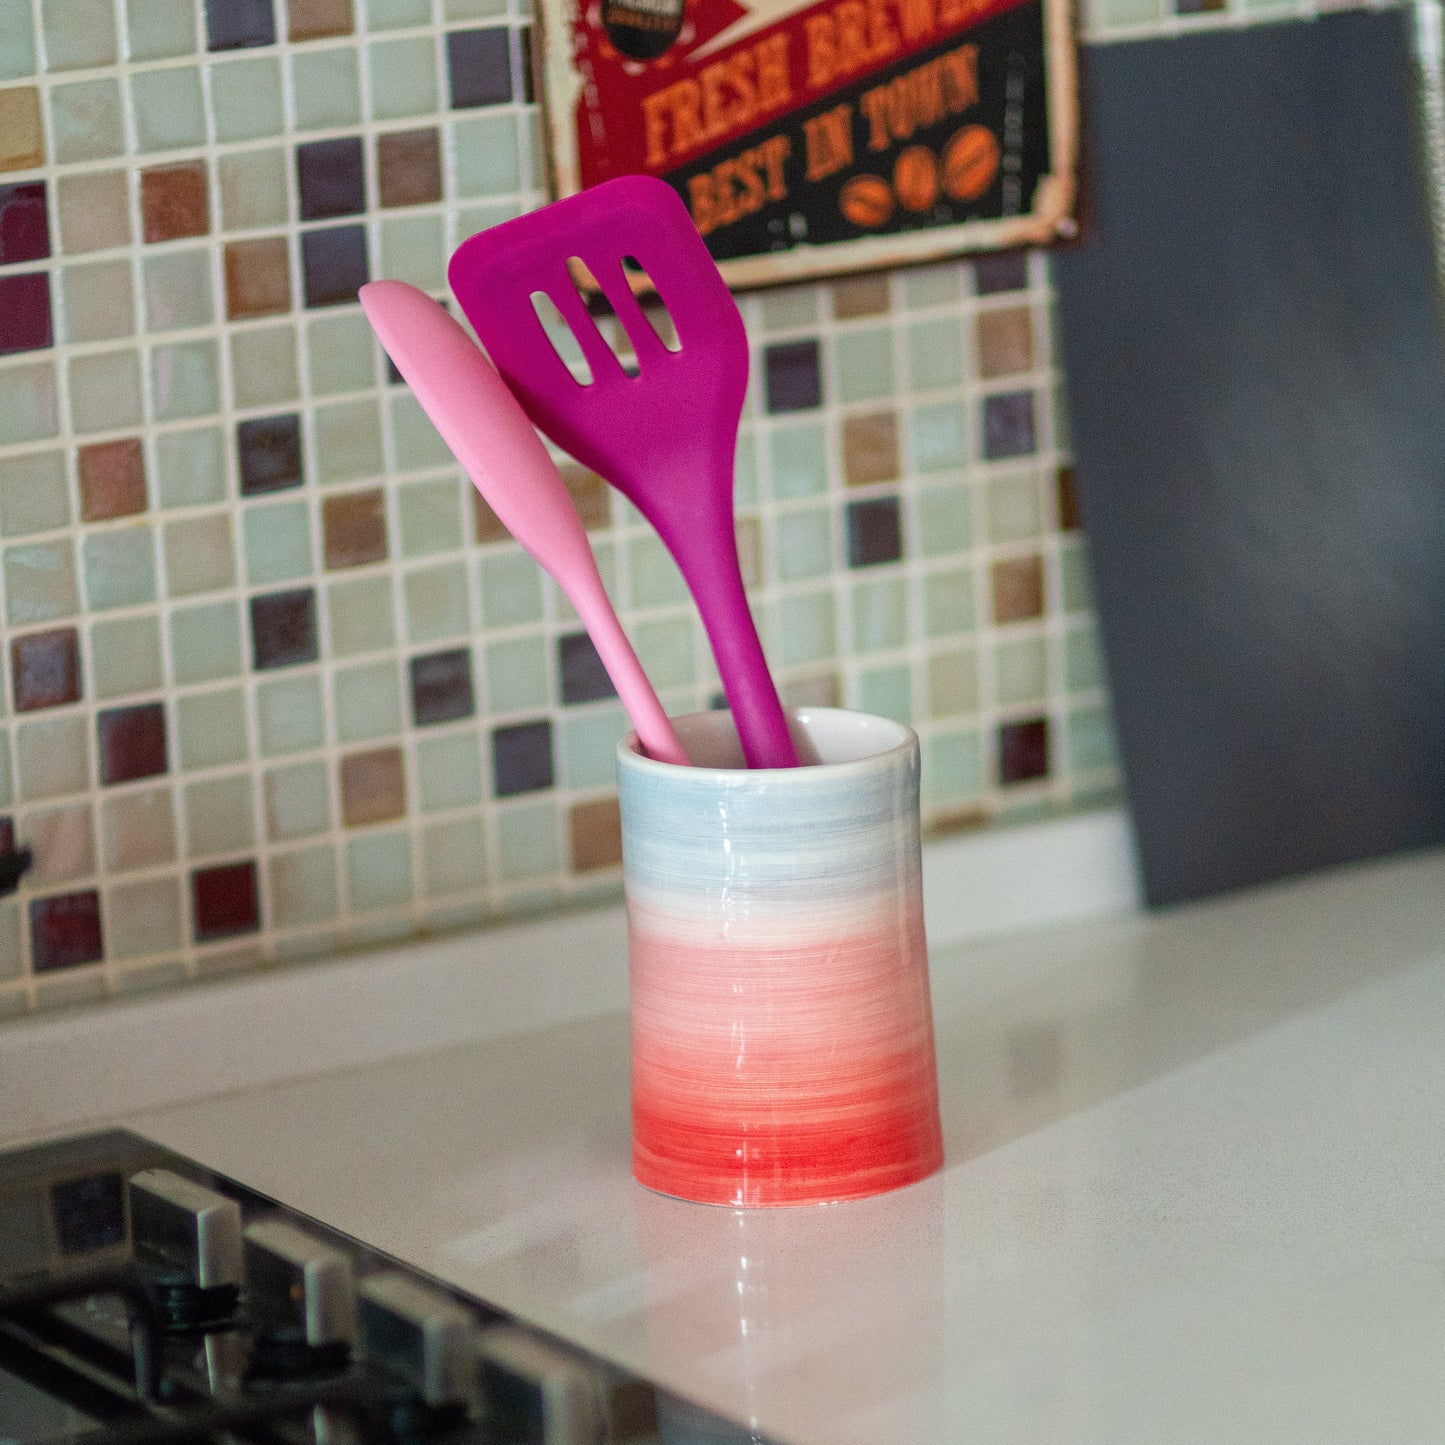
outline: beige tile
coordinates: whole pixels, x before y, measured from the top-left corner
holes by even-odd
[[[175,835],[171,792],[167,787],[133,792],[106,799],[102,805],[102,831],[105,865],[108,871],[124,871],[170,861],[176,857]]]
[[[845,479],[849,486],[865,485],[898,479],[901,472],[899,452],[897,416],[891,412],[883,412],[844,418],[842,439]]]
[[[132,237],[129,210],[127,177],[123,171],[101,171],[62,176],[58,182],[58,204],[62,250],[68,254],[81,254],[130,244]]]
[[[60,272],[64,301],[64,320],[65,340],[72,342],[93,342],[129,337],[135,333],[135,318],[132,270],[129,260],[116,259],[66,266]]]
[[[35,85],[0,89],[0,172],[29,169],[45,164],[45,151],[39,92]]]
[[[28,801],[80,792],[90,787],[90,746],[89,719],[80,716],[26,723],[17,729],[20,796]]]
[[[620,866],[622,859],[621,829],[619,804],[617,798],[607,798],[574,805],[569,811],[569,831],[571,868],[574,873],[582,873]]]
[[[230,517],[228,513],[215,513],[169,523],[165,529],[163,548],[165,554],[168,594],[173,597],[192,595],[231,587],[235,580],[235,566]]]
[[[47,886],[86,876],[95,871],[95,844],[92,812],[88,803],[77,806],[26,816],[21,827],[22,840],[33,850],[34,862],[26,883],[36,886]]]
[[[942,719],[975,712],[979,705],[978,668],[976,651],[971,647],[936,653],[928,660],[927,681],[929,713],[932,718]]]

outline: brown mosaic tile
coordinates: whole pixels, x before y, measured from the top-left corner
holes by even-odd
[[[340,780],[343,820],[347,827],[357,827],[402,817],[406,810],[406,786],[403,754],[398,746],[347,755],[340,762]]]
[[[95,873],[95,845],[92,812],[89,804],[30,815],[24,823],[25,839],[33,854],[33,869],[28,881],[33,886],[44,887]]]
[[[141,438],[133,437],[84,446],[79,449],[78,460],[82,518],[88,523],[145,512],[147,505],[146,473]]]
[[[383,134],[377,138],[377,164],[381,205],[388,208],[435,202],[442,198],[442,178],[439,131],[434,127],[416,130]]]
[[[352,0],[287,0],[287,39],[295,42],[353,33],[355,29]]]
[[[57,193],[62,251],[68,254],[79,254],[127,245],[132,241],[127,189],[127,175],[121,171],[105,171],[63,176],[59,179]]]
[[[610,487],[598,474],[574,462],[564,462],[559,467],[560,474],[585,528],[589,530],[598,530],[610,526],[612,521]]]
[[[44,135],[38,87],[33,86],[0,89],[0,172],[29,169],[45,163]]]
[[[569,829],[571,868],[574,873],[582,873],[620,866],[622,859],[620,808],[616,797],[573,805],[569,813]]]
[[[887,275],[881,272],[842,279],[832,285],[833,313],[838,320],[886,314],[890,308],[889,283]]]
[[[894,480],[901,475],[897,418],[893,412],[881,412],[844,418],[842,440],[846,483],[852,487]]]
[[[748,516],[735,519],[735,537],[744,584],[748,587],[761,586],[763,578],[761,525],[757,517]]]
[[[172,861],[176,858],[173,802],[169,788],[158,788],[145,791],[129,792],[106,800],[102,807],[102,817],[105,866],[108,871],[120,872]]]
[[[339,495],[324,500],[322,511],[325,564],[328,571],[364,565],[385,560],[388,554],[384,493],[379,488]]]
[[[977,350],[979,375],[983,377],[1006,376],[1031,369],[1034,363],[1034,354],[1031,313],[1026,305],[980,312],[977,318]]]
[[[1037,555],[999,560],[994,563],[991,576],[994,622],[1001,624],[1041,617],[1044,610],[1044,585],[1042,559]]]
[[[208,234],[210,227],[206,166],[204,161],[196,161],[153,168],[141,171],[141,204],[144,242],[150,243]]]
[[[475,488],[471,491],[474,516],[474,535],[477,543],[484,544],[510,539],[511,535],[479,492]]]
[[[1058,524],[1061,530],[1068,531],[1078,530],[1081,524],[1075,485],[1074,469],[1070,466],[1063,466],[1058,469],[1056,481]]]
[[[68,627],[13,638],[11,642],[11,668],[15,710],[23,712],[59,706],[78,701],[83,693],[78,635],[75,628]]]
[[[228,319],[234,319],[288,312],[291,308],[291,286],[287,243],[285,237],[265,237],[228,243],[224,249],[224,270]]]

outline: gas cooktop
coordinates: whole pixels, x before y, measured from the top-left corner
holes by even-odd
[[[255,1192],[134,1134],[110,1130],[0,1154],[0,1445],[452,1445],[741,1445],[761,1438]]]

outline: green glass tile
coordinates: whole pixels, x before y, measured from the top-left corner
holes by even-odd
[[[1062,586],[1063,605],[1066,612],[1090,611],[1093,606],[1092,585],[1088,569],[1087,556],[1083,543],[1076,540],[1065,540],[1060,549],[1060,567]]]
[[[389,576],[356,579],[335,583],[328,590],[328,611],[330,622],[331,652],[337,658],[386,649],[396,644],[392,587]]]
[[[928,574],[924,581],[924,625],[926,636],[937,637],[970,630],[975,626],[975,614],[972,571],[965,566]]]
[[[488,712],[503,713],[544,708],[552,703],[550,682],[552,666],[547,641],[542,635],[532,635],[492,642],[485,649]]]
[[[337,737],[342,744],[398,735],[403,727],[399,668],[396,659],[386,659],[336,671],[333,684]]]
[[[162,535],[168,595],[173,598],[214,591],[232,586],[235,580],[235,566],[230,513],[215,512],[168,522]]]
[[[192,53],[197,50],[196,11],[193,0],[127,0],[126,9],[127,21],[128,55],[131,60],[152,60]]]
[[[484,862],[485,858],[484,837],[480,818],[462,818],[431,824],[422,833],[423,865],[426,897],[437,897],[482,887],[485,881]]]
[[[917,494],[915,506],[917,518],[918,553],[925,557],[945,556],[968,549],[972,542],[972,490],[966,483],[960,483],[922,488]]]
[[[939,265],[910,269],[902,273],[904,304],[909,309],[918,309],[955,304],[961,297],[958,266],[953,262]]]
[[[16,734],[20,797],[27,801],[79,792],[90,787],[89,717],[74,716],[22,724]]]
[[[367,29],[380,30],[430,24],[432,18],[430,0],[364,0]]]
[[[828,481],[826,437],[822,425],[810,424],[774,428],[769,439],[772,491],[774,498],[785,499],[826,492]]]
[[[139,424],[143,414],[139,360],[133,349],[75,357],[69,361],[66,370],[73,430],[81,434],[121,429]]]
[[[965,409],[960,405],[947,403],[916,408],[911,415],[909,429],[912,466],[919,471],[935,471],[965,466],[967,459],[967,425]]]
[[[284,323],[279,325],[233,330],[230,337],[232,387],[236,407],[241,408],[277,407],[296,400],[300,395],[295,327]]]
[[[521,116],[526,140],[525,151],[530,160],[529,184],[533,191],[542,191],[548,188],[549,180],[546,158],[547,144],[543,134],[540,109],[534,105]],[[748,411],[748,397],[744,397],[744,411]]]
[[[0,981],[7,981],[20,977],[24,969],[24,963],[20,924],[20,911],[18,903],[13,898],[0,903]]]
[[[858,582],[853,586],[851,599],[853,650],[864,654],[903,646],[908,636],[908,592],[906,578],[888,577]]]
[[[243,667],[238,607],[234,601],[223,601],[174,610],[170,617],[171,653],[175,679],[178,684],[200,683],[239,675]]]
[[[679,570],[659,538],[650,532],[630,540],[628,544],[629,592],[632,607],[639,608],[661,606],[686,601],[689,595]]]
[[[143,263],[143,284],[146,324],[151,331],[180,329],[211,324],[214,318],[210,256],[209,249],[200,248],[189,251],[170,252],[145,257]]]
[[[693,684],[696,675],[695,632],[692,616],[688,615],[677,618],[665,618],[636,623],[631,630],[631,641],[654,688],[678,687]]]
[[[107,958],[126,959],[159,954],[183,946],[182,889],[178,878],[165,877],[120,885],[107,890],[103,906]]]
[[[928,660],[927,679],[930,714],[935,717],[951,717],[976,711],[979,705],[979,685],[977,652],[973,647],[961,647],[932,655]]]
[[[533,804],[501,810],[497,823],[500,878],[506,882],[515,882],[556,873],[562,868],[562,855],[558,831],[558,820],[555,808],[549,803]]]
[[[1105,34],[1118,29],[1155,25],[1167,15],[1172,15],[1173,7],[1164,5],[1163,0],[1085,0],[1082,17],[1085,34],[1089,36]]]
[[[280,67],[275,56],[262,56],[216,61],[210,63],[211,102],[217,141],[226,142],[257,139],[281,134],[285,126]]]
[[[181,696],[176,705],[181,764],[187,770],[215,767],[244,760],[249,754],[244,698],[239,687],[212,692]]]
[[[1048,686],[1047,653],[1046,641],[1042,637],[1002,640],[995,649],[996,697],[1000,705],[1007,706],[1043,700],[1047,696]]]
[[[42,0],[41,14],[48,70],[52,71],[96,67],[113,64],[118,56],[115,22],[115,8],[111,0]]]
[[[430,35],[374,43],[367,47],[370,84],[370,108],[373,119],[394,119],[407,116],[432,113],[438,109],[438,65],[436,40]]]
[[[977,797],[985,788],[984,762],[982,740],[977,730],[964,730],[937,734],[925,740],[923,747],[922,792],[927,801],[937,806],[955,805]]]
[[[221,204],[222,225],[227,231],[281,225],[288,219],[288,177],[286,152],[279,148],[246,151],[221,156],[217,163]]]
[[[483,556],[480,563],[481,604],[484,625],[489,628],[516,626],[542,621],[543,617],[543,601],[542,574],[535,561],[518,547],[509,546],[491,551]]]
[[[193,857],[247,851],[254,847],[255,827],[252,779],[249,772],[190,784],[185,788],[184,805],[186,821],[188,854]]]
[[[891,395],[895,387],[893,367],[891,331],[885,327],[846,332],[838,336],[835,343],[835,369],[840,399],[846,403]]]
[[[263,756],[276,756],[321,747],[325,741],[324,711],[320,679],[314,675],[280,678],[257,687],[256,698],[260,744]]]
[[[1086,626],[1070,630],[1064,640],[1065,684],[1069,691],[1082,691],[1102,686],[1104,682],[1104,668],[1097,632],[1093,626]]]
[[[26,78],[31,76],[37,71],[37,62],[31,0],[0,0],[0,79]]]
[[[560,724],[560,754],[565,785],[574,791],[616,786],[617,776],[616,753],[617,744],[632,728],[623,710],[614,704],[563,717]]]
[[[806,594],[778,599],[773,608],[770,652],[786,667],[833,659],[837,652],[835,608],[833,594],[828,591],[818,591]]]
[[[53,530],[68,525],[71,517],[64,456],[60,451],[45,451],[17,455],[0,460],[0,535],[15,537]]]
[[[103,261],[63,267],[59,275],[64,299],[62,328],[65,339],[72,342],[84,342],[114,340],[133,335],[136,329],[131,263],[128,259]]]
[[[406,282],[426,291],[440,291],[446,287],[446,264],[448,255],[443,218],[440,214],[423,214],[387,218],[381,222],[381,271],[387,278]]]
[[[1040,484],[1035,475],[997,477],[987,485],[987,504],[990,540],[996,542],[1015,541],[1038,536],[1045,530]]]
[[[356,49],[350,45],[332,48],[297,52],[290,57],[291,86],[294,108],[294,129],[299,131],[347,127],[359,124],[362,116],[358,58]]]
[[[451,126],[455,159],[457,194],[462,197],[473,197],[514,194],[521,189],[519,135],[516,115],[509,112],[458,120]]]
[[[218,427],[209,426],[161,433],[155,439],[156,491],[161,506],[167,508],[197,506],[224,500],[226,493],[226,463],[223,435]]]
[[[1112,719],[1107,708],[1101,706],[1073,710],[1068,716],[1066,726],[1069,762],[1072,768],[1080,771],[1114,767],[1117,763],[1117,749]]]
[[[202,146],[206,139],[206,124],[199,68],[194,64],[134,73],[131,78],[131,100],[138,150],[143,153]]]
[[[122,154],[125,147],[125,128],[119,83],[111,77],[54,86],[50,91],[50,138],[54,159],[61,162],[93,160]]]
[[[271,856],[268,863],[272,919],[276,928],[293,928],[328,921],[336,916],[339,906],[337,872],[335,851],[329,844]]]
[[[1061,453],[1069,453],[1073,450],[1070,428],[1070,422],[1065,385],[1061,382],[1049,392],[1048,414],[1043,422],[1046,427],[1051,420],[1052,426],[1054,449]],[[1055,327],[1053,334],[1057,342],[1058,331]]]
[[[12,626],[22,626],[74,615],[79,606],[72,547],[68,538],[49,543],[36,543],[6,548],[4,558],[7,619]]]
[[[908,724],[913,722],[911,670],[906,664],[898,666],[865,670],[859,675],[858,706],[865,712]]]
[[[417,644],[463,635],[470,631],[471,623],[465,564],[458,561],[409,572],[404,578],[403,589],[408,640]]]
[[[374,356],[375,340],[363,314],[323,316],[310,322],[307,329],[310,390],[315,395],[322,396],[368,388],[375,384]]]
[[[150,363],[152,393],[156,419],[163,422],[214,413],[220,409],[219,368],[216,341],[208,339],[156,346],[151,350]]]
[[[794,581],[826,575],[834,565],[832,521],[830,513],[825,507],[779,514],[775,526],[775,554],[779,578],[785,581]]]
[[[411,901],[413,890],[410,838],[404,830],[366,835],[351,839],[346,848],[347,887],[352,910],[359,911],[401,906]]]
[[[402,553],[403,557],[415,557],[456,549],[462,545],[461,483],[454,476],[407,485],[399,489],[397,499]]]
[[[395,470],[410,471],[442,467],[455,460],[432,423],[409,391],[392,396],[390,407]]]
[[[812,284],[775,289],[765,292],[760,301],[761,321],[763,328],[769,332],[816,326],[818,319],[818,288]]]
[[[46,361],[5,368],[0,374],[0,445],[18,444],[54,436],[58,431],[58,390],[55,363]]]
[[[416,750],[418,794],[422,811],[429,812],[464,807],[479,803],[482,798],[481,747],[478,735],[471,730],[460,733],[418,741]]]
[[[190,976],[184,964],[177,959],[153,960],[133,965],[112,975],[110,980],[117,994],[123,996],[171,989],[187,982]]]
[[[139,605],[156,600],[156,583],[153,534],[151,527],[131,524],[115,529],[91,534],[85,538],[82,551],[82,562],[88,606],[97,611]]]
[[[756,504],[760,497],[755,437],[750,429],[745,428],[740,434],[735,456],[734,479],[734,505],[739,508],[748,507]]]
[[[303,500],[293,500],[277,504],[247,507],[243,513],[242,530],[247,583],[251,586],[260,587],[293,580],[310,574],[313,569],[311,526],[307,503]]]
[[[467,207],[457,212],[457,234],[460,240],[523,214],[526,208],[518,201],[511,200]]]
[[[10,764],[10,751],[2,735],[0,735],[0,805],[5,805],[11,802],[13,793]]]
[[[268,836],[273,840],[293,839],[315,835],[329,830],[331,815],[329,765],[322,761],[310,761],[267,770],[264,784]]]
[[[97,621],[91,632],[91,678],[95,697],[100,700],[160,690],[164,685],[159,619],[155,614]]]
[[[917,323],[907,329],[907,349],[910,384],[917,390],[935,389],[960,385],[963,379],[963,359],[958,321],[953,316]]]
[[[374,400],[365,399],[333,403],[317,407],[315,414],[315,427],[317,466],[321,480],[326,483],[349,481],[379,475],[384,469],[381,436],[380,417]]]
[[[483,19],[505,16],[508,12],[506,0],[444,0],[444,18],[448,21]]]

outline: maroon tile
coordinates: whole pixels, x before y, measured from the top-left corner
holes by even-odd
[[[30,905],[30,920],[34,966],[37,972],[47,972],[99,961],[103,955],[103,938],[99,896],[95,889],[33,900]]]
[[[204,161],[193,161],[175,165],[152,168],[141,172],[141,204],[144,240],[149,243],[207,234],[210,228],[206,165]]]
[[[110,785],[163,774],[168,771],[165,713],[163,703],[156,702],[101,711],[97,716],[101,779],[102,784]]]
[[[315,661],[318,653],[314,588],[303,588],[284,592],[253,597],[250,602],[253,660],[256,669],[261,670],[297,665]]]
[[[45,182],[37,181],[0,186],[0,264],[12,264],[46,259],[50,254]]]
[[[1049,776],[1049,732],[1047,718],[1037,718],[1011,723],[1001,724],[999,728],[999,766],[1001,783],[1008,784],[1022,782]]]
[[[78,466],[83,520],[91,522],[138,514],[147,509],[146,477],[142,445],[138,436],[80,447],[78,454]]]
[[[256,864],[252,861],[226,865],[195,870],[191,878],[194,935],[196,942],[202,943],[259,930],[260,914]]]
[[[78,635],[74,626],[12,638],[11,644],[12,683],[16,710],[24,712],[62,705],[79,700],[83,691]]]
[[[0,356],[51,347],[53,339],[50,297],[50,280],[47,272],[34,272],[0,276]]]

